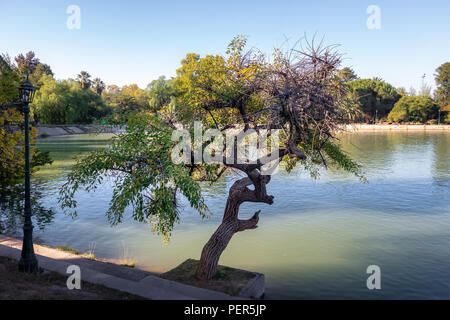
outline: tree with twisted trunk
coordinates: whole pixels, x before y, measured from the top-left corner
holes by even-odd
[[[291,171],[298,163],[314,177],[318,177],[318,168],[332,166],[344,169],[364,180],[360,166],[341,150],[334,136],[350,118],[354,110],[348,101],[345,83],[336,76],[341,58],[334,48],[307,42],[305,50],[291,49],[286,52],[275,50],[272,61],[256,50],[244,51],[246,39],[240,36],[235,38],[228,47],[227,56],[209,55],[203,58],[195,54],[188,54],[177,71],[177,77],[173,80],[174,104],[169,110],[162,108],[157,116],[145,115],[136,116],[127,123],[127,132],[113,139],[108,148],[93,152],[79,159],[61,191],[60,201],[63,208],[76,209],[75,191],[83,186],[88,190],[93,189],[107,177],[113,177],[115,188],[107,215],[112,225],[121,222],[125,207],[132,206],[135,220],[152,222],[155,231],[169,238],[174,225],[179,219],[177,194],[182,194],[202,216],[207,216],[209,211],[201,192],[200,181],[216,181],[226,172],[243,175],[230,187],[222,222],[202,250],[196,276],[203,281],[215,277],[220,256],[235,233],[256,228],[261,214],[259,210],[248,220],[239,219],[239,207],[246,202],[273,204],[274,197],[268,194],[267,187],[271,179],[271,171],[266,170],[267,163],[282,164],[285,170]],[[270,139],[277,129],[279,139],[277,144],[270,142],[270,151],[254,158],[238,156],[238,136],[220,146],[220,136],[238,128],[244,134],[265,131]],[[196,121],[201,121],[201,127],[213,128],[217,134],[214,138],[205,138],[206,131],[202,130],[202,139],[189,142],[181,152],[185,161],[174,161],[173,152],[179,141],[173,138],[173,131],[183,129],[183,137],[196,132]],[[212,156],[213,162],[206,161]],[[240,142],[246,146],[245,139]]]

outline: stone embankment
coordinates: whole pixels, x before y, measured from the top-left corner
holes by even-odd
[[[119,133],[124,131],[124,128],[119,126],[93,125],[39,125],[35,127],[38,131],[38,137],[44,138],[43,137],[91,133]],[[450,125],[432,125],[410,124],[350,124],[345,126],[345,130],[349,132],[364,131],[364,132],[373,131],[428,131],[437,132],[441,131],[450,132]]]
[[[438,125],[404,124],[350,124],[345,127],[346,131],[406,131],[431,131],[435,132],[440,131],[445,131],[450,132],[450,125]]]
[[[83,134],[96,132],[103,133],[119,133],[123,131],[123,128],[119,126],[92,125],[91,125],[38,125],[35,127],[38,131],[38,137],[43,137],[56,136],[78,134]]]

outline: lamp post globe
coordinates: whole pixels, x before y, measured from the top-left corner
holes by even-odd
[[[23,104],[27,104],[32,103],[36,89],[35,88],[29,80],[27,75],[27,78],[25,82],[20,85],[19,90],[19,96],[20,100]]]
[[[35,89],[27,77],[26,81],[19,86],[19,96],[22,106],[22,110],[24,114],[25,147],[24,157],[25,155],[25,196],[24,219],[24,224],[23,229],[24,233],[21,256],[19,263],[19,270],[23,272],[32,273],[38,273],[39,269],[38,262],[35,255],[33,245],[33,227],[31,218],[32,214],[31,209],[30,182],[30,153],[29,130],[29,116],[30,110],[29,105],[33,100],[35,92]]]

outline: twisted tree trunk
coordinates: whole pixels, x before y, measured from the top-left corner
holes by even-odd
[[[265,185],[270,181],[270,177],[260,175],[259,172],[248,176],[252,178],[244,178],[236,181],[230,189],[224,214],[223,219],[221,224],[203,248],[196,274],[197,278],[201,280],[210,280],[216,273],[220,256],[227,246],[233,235],[237,232],[256,228],[259,218],[260,211],[256,212],[253,217],[247,220],[241,220],[238,218],[239,208],[242,203],[247,201],[252,202],[261,202],[273,204],[273,196],[266,196]],[[249,190],[248,185],[255,184],[255,190]]]

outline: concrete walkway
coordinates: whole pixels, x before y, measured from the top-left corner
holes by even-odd
[[[147,271],[109,263],[82,258],[81,256],[35,244],[34,248],[40,267],[50,271],[53,271],[68,277],[67,268],[71,265],[76,265],[80,267],[81,271],[81,280],[96,284],[100,284],[110,288],[119,290],[150,299],[177,300],[193,300],[197,299],[208,300],[217,300],[240,299],[243,298],[233,297],[224,293],[191,286],[160,278],[155,274]],[[0,256],[8,257],[12,259],[19,260],[22,246],[22,241],[18,239],[2,235],[0,235]]]

